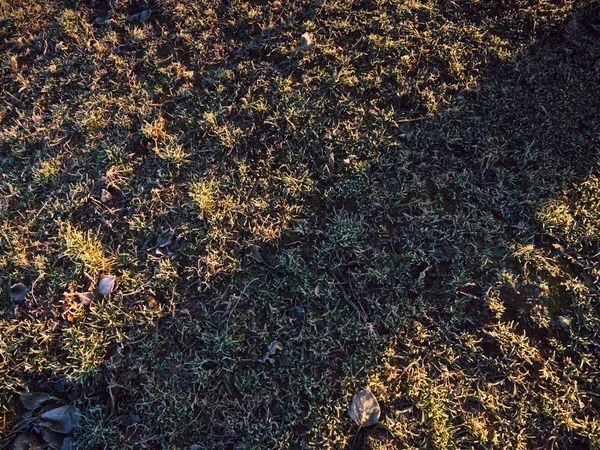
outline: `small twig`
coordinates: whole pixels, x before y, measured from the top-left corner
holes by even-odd
[[[346,301],[355,311],[359,316],[362,322],[367,322],[367,316],[363,308],[359,308],[356,303],[352,300],[350,295],[346,291],[343,286],[343,285],[335,273],[329,268],[326,269],[334,279],[339,288],[342,293],[342,295]]]

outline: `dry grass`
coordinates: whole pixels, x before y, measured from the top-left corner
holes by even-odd
[[[107,2],[0,1],[0,431],[0,445],[11,446],[16,434],[28,428],[17,394],[25,390],[51,393],[82,411],[75,447],[83,449],[198,448],[217,449],[600,448],[599,278],[600,4],[596,1],[467,1],[203,2],[160,0],[146,4],[118,1],[108,25],[93,26],[94,18],[106,12]],[[373,428],[357,430],[346,413],[350,398],[368,384],[381,403],[383,420]],[[110,272],[118,277],[114,293],[83,304],[74,293],[95,290],[99,277]],[[31,288],[24,301],[13,303],[7,292],[18,281]],[[126,24],[126,17],[148,6],[154,11],[146,24]],[[312,32],[315,48],[300,50],[300,35]],[[268,360],[263,357],[274,340],[284,347]],[[125,428],[123,416],[138,415],[140,422]]]

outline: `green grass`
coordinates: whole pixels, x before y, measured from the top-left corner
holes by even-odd
[[[17,396],[24,391],[50,393],[81,411],[76,449],[194,449],[600,448],[599,292],[600,198],[600,4],[596,1],[390,1],[204,2],[160,0],[147,4],[117,1],[108,25],[94,26],[93,19],[106,13],[107,2],[32,2],[0,0],[0,385],[0,445],[9,447],[21,432],[36,432]],[[368,385],[382,406],[381,423],[359,431],[346,412],[352,396]],[[83,303],[77,293],[96,292],[99,278],[108,273],[118,277],[114,293]],[[13,302],[8,289],[20,281],[31,289],[23,302]],[[126,24],[127,17],[149,6],[153,13],[146,23]],[[301,50],[299,41],[305,32],[313,34],[314,48]],[[264,357],[275,340],[283,347],[268,359]],[[133,414],[140,419],[127,428],[122,420]],[[105,189],[113,198],[101,201]]]

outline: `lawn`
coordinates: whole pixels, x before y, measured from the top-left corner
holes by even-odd
[[[0,448],[146,449],[600,449],[600,2],[594,0],[218,0],[82,1],[0,0]],[[378,424],[361,429],[347,414],[353,396],[368,386],[382,409]]]

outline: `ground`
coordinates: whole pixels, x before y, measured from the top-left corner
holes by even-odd
[[[600,4],[594,0],[430,0],[118,1],[80,1],[0,0],[0,445],[10,448],[21,433],[42,434],[18,397],[25,391],[53,394],[53,406],[72,405],[81,415],[74,437],[74,449],[454,449],[600,448]],[[353,395],[369,386],[382,410],[379,424],[359,430],[346,411]],[[106,297],[97,292],[100,278],[115,275],[115,289]],[[9,291],[18,282],[29,290],[22,301]],[[148,8],[152,13],[145,22],[126,19]]]

